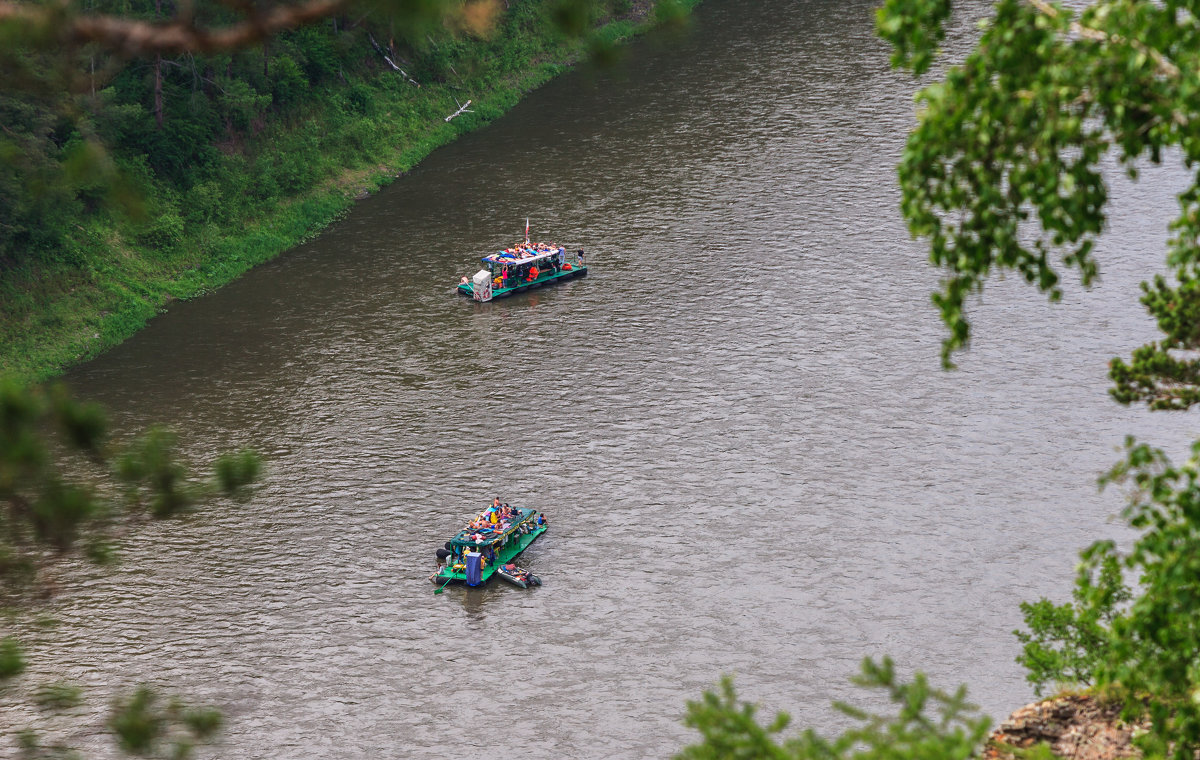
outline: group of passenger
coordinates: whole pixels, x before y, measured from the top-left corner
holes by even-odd
[[[502,503],[497,496],[491,506],[469,522],[466,528],[466,540],[478,543],[490,540],[500,534],[504,534],[513,527],[515,521],[523,517],[520,509],[511,507],[506,503]],[[535,523],[540,526],[545,524],[545,518],[539,514]],[[521,533],[529,532],[523,525]]]
[[[524,243],[488,256],[484,260],[501,265],[498,271],[492,266],[493,288],[504,288],[515,287],[523,283],[532,283],[548,272],[571,271],[574,267],[566,261],[565,249],[550,243],[540,243],[534,244]],[[531,261],[541,254],[557,252],[557,256],[541,259],[541,267]],[[577,266],[584,267],[584,252],[581,248],[576,253]],[[464,275],[460,280],[460,285],[469,285],[469,279]]]
[[[482,567],[486,567],[497,562],[498,545],[493,543],[494,539],[508,532],[516,524],[518,533],[526,534],[546,525],[545,516],[538,513],[536,519],[522,521],[523,511],[515,508],[495,497],[491,506],[475,517],[459,535],[456,542],[446,541],[444,549],[437,549],[437,568],[430,579],[440,578],[443,568],[463,572],[467,552],[478,552],[481,556]],[[462,545],[462,541],[475,542],[476,548]]]
[[[560,250],[560,248],[552,243],[539,243],[535,244],[523,243],[504,250],[490,257],[497,260],[505,259],[520,260],[532,258],[538,255]]]
[[[562,249],[551,243],[525,244],[509,248],[487,258],[502,265],[500,273],[494,277],[494,287],[510,287],[512,281],[533,282],[548,271],[558,271]],[[535,262],[525,266],[520,263],[544,254],[558,251],[560,254],[559,258],[544,259],[542,269]]]
[[[468,529],[484,529],[489,528],[493,529],[500,525],[506,525],[508,521],[520,514],[519,510],[512,508],[506,503],[501,503],[497,496],[492,505],[468,524]]]

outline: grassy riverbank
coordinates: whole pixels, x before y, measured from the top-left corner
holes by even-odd
[[[586,53],[587,45],[609,48],[652,24],[653,14],[646,5],[626,4],[622,16],[600,19],[588,41],[564,36],[548,20],[547,6],[537,0],[512,3],[491,39],[448,39],[423,52],[421,71],[412,71],[420,86],[381,63],[383,57],[368,48],[361,55],[366,71],[329,77],[319,86],[293,80],[293,87],[308,88],[290,107],[250,111],[241,129],[228,129],[223,140],[202,147],[212,152],[203,170],[190,171],[184,155],[184,181],[169,181],[136,156],[116,156],[124,180],[144,208],[133,216],[104,210],[75,219],[53,252],[21,259],[0,273],[0,373],[35,381],[50,377],[127,339],[172,300],[192,298],[212,290],[318,233],[362,196],[390,182],[440,146],[501,116],[526,93],[561,73]],[[445,121],[468,98],[473,112]],[[274,88],[276,102],[281,100],[278,74],[259,89]],[[365,46],[366,33],[355,39],[343,32],[338,41]],[[307,66],[314,58],[310,39],[303,55],[294,55]],[[286,52],[288,40],[272,43]]]

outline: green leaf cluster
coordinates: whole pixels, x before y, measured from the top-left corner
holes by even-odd
[[[138,688],[130,697],[117,701],[109,725],[121,749],[131,754],[143,757],[167,757],[173,760],[185,760],[191,756],[197,744],[210,740],[220,728],[222,721],[220,713],[210,708],[192,708],[175,699],[169,700],[166,705],[161,705],[158,695],[150,688],[144,686]]]
[[[73,553],[100,564],[112,561],[116,536],[134,530],[148,519],[172,518],[192,509],[198,501],[219,495],[242,496],[259,474],[262,463],[250,450],[227,454],[218,459],[211,480],[196,479],[178,459],[176,435],[162,428],[154,428],[125,446],[113,444],[105,411],[98,404],[76,401],[61,384],[43,390],[0,378],[0,611],[15,617],[29,614],[57,584],[42,583],[43,575]],[[210,739],[220,727],[220,714],[210,708],[192,708],[173,698],[164,703],[152,689],[143,686],[128,698],[116,701],[108,724],[120,748],[137,756],[188,759],[197,745]],[[0,689],[21,693],[28,660],[19,641],[11,635],[0,638]],[[58,682],[33,687],[29,699],[41,709],[54,712],[70,711],[84,701],[83,691],[76,685]],[[77,757],[70,748],[60,743],[45,744],[37,732],[26,728],[17,739],[22,759]]]
[[[1023,652],[1016,658],[1027,670],[1027,680],[1035,686],[1035,692],[1040,696],[1047,685],[1060,687],[1092,684],[1108,650],[1110,627],[1124,604],[1132,598],[1132,592],[1124,582],[1118,558],[1109,554],[1091,556],[1080,566],[1072,603],[1056,605],[1045,597],[1033,603],[1025,602],[1020,605],[1028,631],[1013,631],[1023,645]]]
[[[124,447],[111,445],[106,413],[98,404],[75,401],[62,385],[43,390],[0,378],[0,598],[15,604],[35,585],[39,571],[64,555],[82,549],[84,555],[100,563],[110,558],[113,531],[147,515],[157,518],[172,517],[190,508],[197,500],[220,493],[237,494],[258,475],[259,461],[251,451],[227,455],[218,460],[216,477],[208,482],[193,479],[176,455],[177,441],[172,432],[156,427]]]
[[[1072,604],[1056,606],[1045,600],[1022,606],[1030,633],[1017,633],[1026,646],[1019,659],[1029,670],[1029,680],[1040,688],[1047,684],[1093,684],[1108,696],[1124,700],[1126,718],[1149,717],[1152,730],[1136,741],[1148,757],[1194,758],[1200,751],[1200,600],[1200,441],[1193,445],[1191,458],[1181,466],[1173,465],[1163,452],[1129,439],[1125,458],[1101,479],[1104,485],[1117,484],[1127,488],[1129,501],[1122,514],[1140,534],[1128,552],[1120,552],[1112,541],[1097,541],[1083,553]],[[1122,574],[1137,579],[1133,589],[1124,585]]]
[[[973,51],[918,94],[918,122],[905,147],[899,169],[903,212],[913,235],[928,240],[931,259],[946,275],[933,299],[950,333],[943,343],[943,366],[971,340],[966,304],[995,272],[1014,271],[1054,300],[1060,298],[1062,270],[1075,268],[1086,287],[1099,273],[1091,250],[1105,223],[1108,196],[1101,162],[1111,156],[1136,180],[1139,163],[1179,159],[1192,175],[1182,192],[1165,261],[1171,272],[1143,284],[1142,301],[1166,337],[1110,362],[1111,395],[1121,403],[1145,402],[1153,409],[1186,410],[1200,399],[1200,136],[1200,5],[1182,1],[1101,0],[1068,6],[1043,0],[999,0]],[[1147,757],[1195,758],[1200,752],[1200,538],[1200,441],[1184,466],[1174,466],[1161,451],[1129,440],[1124,459],[1101,482],[1128,486],[1130,501],[1123,515],[1140,534],[1127,553],[1102,540],[1084,551],[1071,603],[1056,605],[1047,600],[1022,605],[1028,632],[1016,632],[1024,646],[1019,658],[1039,692],[1048,684],[1093,684],[1105,694],[1123,699],[1128,717],[1148,715],[1153,729],[1139,741]],[[928,0],[887,0],[876,17],[879,33],[894,45],[893,63],[921,76],[932,69],[950,12],[949,4]]]
[[[730,677],[723,678],[718,690],[706,692],[701,700],[688,702],[685,725],[699,730],[702,740],[683,749],[676,757],[680,760],[887,760],[965,760],[973,756],[986,738],[990,721],[967,702],[965,686],[950,694],[931,687],[924,675],[918,672],[910,682],[898,679],[893,662],[886,657],[880,662],[864,659],[861,672],[853,681],[860,686],[883,691],[896,709],[895,714],[880,715],[843,703],[837,703],[834,707],[860,724],[832,738],[824,737],[810,729],[795,737],[781,737],[791,720],[785,713],[779,713],[765,726],[758,721],[756,706],[739,700]]]
[[[1091,249],[1106,220],[1107,192],[1100,161],[1110,153],[1135,177],[1139,160],[1161,163],[1169,148],[1177,150],[1190,168],[1200,159],[1200,138],[1194,128],[1200,116],[1200,88],[1194,73],[1200,60],[1200,28],[1193,3],[1098,0],[1078,11],[1043,1],[1000,0],[978,43],[962,63],[948,67],[943,78],[919,93],[918,125],[909,138],[899,167],[903,212],[913,235],[929,240],[931,260],[946,273],[934,301],[950,332],[943,345],[943,362],[950,367],[952,353],[968,345],[971,333],[965,305],[995,271],[1013,270],[1054,300],[1060,299],[1062,269],[1076,268],[1085,287],[1098,275]],[[894,62],[923,74],[936,55],[949,13],[947,5],[929,0],[888,0],[878,14],[878,31],[895,46]],[[1181,209],[1168,261],[1182,279],[1191,277],[1200,254],[1200,191],[1195,181],[1179,196]],[[1118,399],[1133,400],[1159,367],[1141,354],[1131,364],[1136,378],[1123,370],[1116,375]],[[1148,349],[1160,358],[1170,346]]]
[[[1177,270],[1175,283],[1170,283],[1162,276],[1156,276],[1152,283],[1142,283],[1143,294],[1141,301],[1155,318],[1165,338],[1134,349],[1129,363],[1117,357],[1111,360],[1109,374],[1115,385],[1109,393],[1122,404],[1145,402],[1153,410],[1185,410],[1200,401],[1200,360],[1195,357],[1200,348],[1200,280],[1189,265]]]
[[[899,165],[903,213],[913,234],[929,240],[931,260],[945,272],[942,288],[933,298],[950,332],[943,345],[943,364],[969,343],[970,327],[964,306],[995,271],[1014,270],[1054,300],[1061,296],[1061,270],[1075,267],[1086,286],[1098,275],[1091,247],[1103,228],[1108,198],[1100,161],[1111,155],[1135,179],[1139,161],[1159,162],[1177,155],[1193,176],[1181,193],[1166,260],[1172,274],[1143,284],[1142,303],[1155,318],[1165,337],[1111,362],[1112,396],[1122,403],[1146,402],[1152,409],[1188,410],[1200,397],[1200,173],[1200,76],[1200,6],[1176,1],[1100,0],[1072,9],[1042,0],[999,0],[975,50],[917,96],[922,108]],[[1022,607],[1029,632],[1016,632],[1024,646],[1020,658],[1039,691],[1048,684],[1091,684],[1124,700],[1128,715],[1148,714],[1153,728],[1140,742],[1147,755],[1193,758],[1200,752],[1200,529],[1199,441],[1184,466],[1174,466],[1161,451],[1129,441],[1124,459],[1101,482],[1128,485],[1131,499],[1124,515],[1140,535],[1129,552],[1120,553],[1112,542],[1098,542],[1084,552],[1071,603],[1058,606],[1044,599]],[[894,62],[922,75],[935,56],[949,12],[928,0],[888,0],[878,14],[878,31],[895,45]]]
[[[1129,503],[1123,514],[1141,534],[1129,552],[1121,557],[1124,566],[1137,576],[1139,593],[1125,612],[1110,623],[1110,651],[1098,673],[1099,683],[1119,685],[1127,695],[1127,708],[1132,712],[1148,711],[1154,730],[1142,741],[1146,752],[1182,760],[1200,753],[1200,534],[1200,441],[1193,444],[1191,457],[1181,466],[1173,465],[1162,451],[1128,440],[1125,458],[1102,481],[1125,485],[1129,490]],[[1112,543],[1103,542],[1093,545],[1084,559],[1119,557]]]

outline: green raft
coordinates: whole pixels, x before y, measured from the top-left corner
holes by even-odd
[[[513,295],[549,284],[586,276],[588,269],[584,262],[584,254],[581,249],[576,253],[574,262],[569,262],[565,248],[549,243],[533,244],[526,242],[481,258],[484,267],[471,278],[463,276],[455,290],[460,294],[471,298],[477,302],[485,302]]]
[[[533,509],[512,507],[513,517],[488,528],[465,528],[447,543],[445,550],[439,550],[439,559],[445,556],[447,563],[429,578],[433,583],[443,587],[451,583],[463,583],[473,587],[482,585],[495,574],[498,569],[518,556],[548,528],[544,515]],[[472,521],[472,525],[488,522],[489,510]]]

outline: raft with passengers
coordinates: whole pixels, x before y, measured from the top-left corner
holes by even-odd
[[[583,250],[578,250],[569,262],[566,249],[553,243],[530,243],[527,236],[525,242],[483,257],[484,268],[471,277],[462,277],[457,287],[457,292],[478,302],[486,302],[550,284],[585,276],[587,272]],[[528,224],[525,231],[528,237]]]
[[[522,588],[532,585],[541,585],[540,579],[516,565],[514,559],[548,528],[545,515],[534,509],[513,507],[500,503],[498,497],[490,507],[472,520],[437,552],[438,569],[429,579],[440,586],[438,591],[451,583],[463,583],[470,587],[481,586],[494,575]]]

